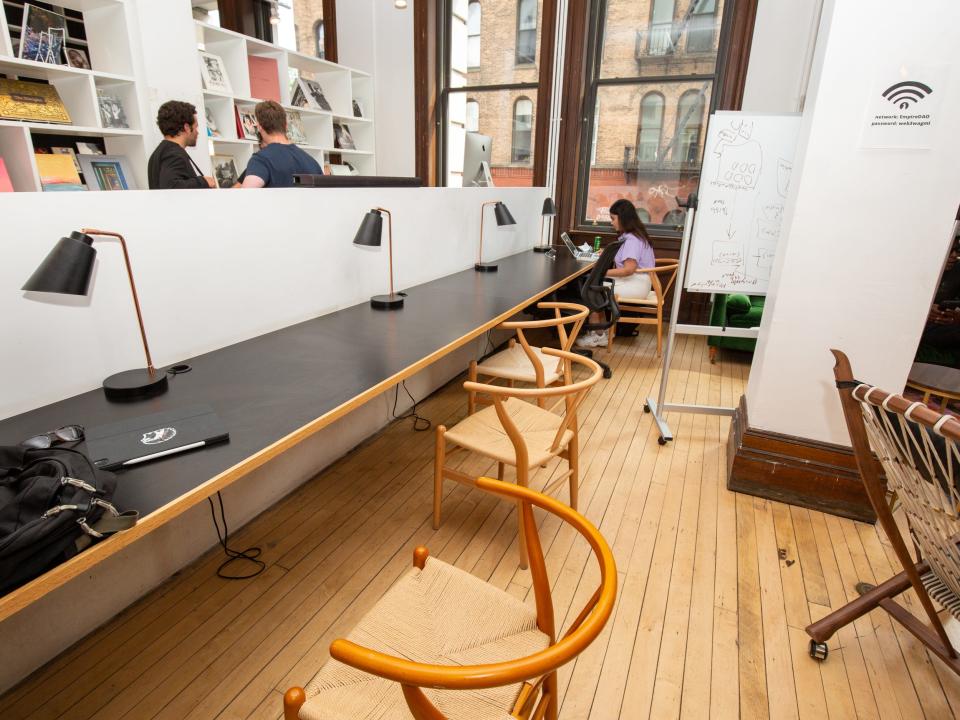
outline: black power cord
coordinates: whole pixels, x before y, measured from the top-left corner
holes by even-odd
[[[400,384],[396,386],[395,396],[393,406],[391,413],[393,418],[397,420],[402,420],[410,418],[414,420],[413,427],[414,431],[421,432],[431,429],[432,424],[430,420],[421,416],[417,412],[417,407],[418,403],[407,388],[404,380]],[[396,411],[398,401],[399,391],[401,385],[413,404],[410,410],[401,416],[397,416]]]
[[[250,579],[259,575],[266,569],[266,563],[258,559],[262,552],[261,547],[251,547],[242,551],[236,551],[228,546],[229,533],[225,516],[223,500],[219,490],[216,494],[219,503],[220,515],[220,521],[223,525],[223,533],[217,519],[213,502],[211,498],[207,498],[219,541],[227,558],[217,569],[217,576],[223,579],[232,580],[243,580]],[[243,560],[252,563],[257,569],[245,574],[234,574],[226,572],[226,568],[235,562]]]

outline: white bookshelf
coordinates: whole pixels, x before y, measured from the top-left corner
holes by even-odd
[[[146,187],[146,166],[140,114],[141,100],[136,80],[127,5],[124,0],[57,0],[56,5],[82,13],[87,42],[84,46],[89,58],[92,71],[20,59],[13,54],[13,39],[19,29],[12,34],[4,11],[0,13],[0,73],[11,79],[44,80],[55,87],[71,119],[71,124],[59,124],[0,120],[0,155],[4,160],[15,191],[42,191],[34,154],[36,136],[55,135],[79,139],[102,138],[107,154],[125,156],[132,167],[138,187]],[[120,97],[130,129],[104,129],[100,118],[97,90]]]
[[[251,97],[249,56],[260,56],[276,60],[281,105],[287,110],[299,112],[308,142],[299,146],[323,165],[331,162],[331,155],[340,155],[340,162],[348,162],[362,175],[376,175],[374,121],[374,85],[370,75],[341,65],[293,51],[231,31],[196,21],[197,47],[222,58],[230,83],[232,94],[207,90],[203,91],[204,110],[198,111],[202,137],[207,135],[205,110],[209,109],[220,133],[220,137],[208,137],[210,154],[233,156],[239,171],[243,171],[257,146],[256,142],[237,137],[234,108],[237,104],[251,106],[262,99]],[[319,82],[331,107],[330,111],[291,106],[293,74]],[[356,150],[342,150],[334,147],[334,122],[347,124],[356,145]],[[355,99],[362,106],[364,118],[353,117],[353,103]]]

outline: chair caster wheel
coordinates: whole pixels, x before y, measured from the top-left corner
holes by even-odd
[[[608,369],[604,369],[603,372],[603,378],[606,379],[610,379],[612,376],[612,370]]]
[[[666,439],[662,437],[658,437],[658,444],[662,446],[665,445],[666,445],[667,441]]]
[[[809,642],[809,653],[810,657],[820,662],[826,661],[828,654],[828,648],[826,643],[820,643],[812,639]]]

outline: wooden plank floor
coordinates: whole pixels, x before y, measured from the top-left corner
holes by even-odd
[[[887,542],[873,527],[726,491],[724,481],[728,419],[697,414],[669,418],[677,440],[661,449],[651,419],[641,407],[660,376],[650,333],[618,342],[610,358],[615,374],[596,388],[582,409],[581,507],[612,543],[618,564],[620,589],[615,615],[598,641],[561,672],[562,716],[565,720],[628,718],[948,718],[960,715],[960,682],[879,610],[843,630],[830,644],[829,661],[820,665],[807,657],[804,626],[852,598],[855,583],[887,578],[897,562]],[[453,483],[447,484],[442,528],[430,527],[433,432],[415,433],[407,420],[393,424],[238,532],[233,546],[261,545],[268,568],[258,579],[231,583],[214,577],[222,556],[212,551],[0,698],[0,718],[204,719],[277,718],[285,687],[306,682],[325,659],[330,640],[345,633],[410,564],[412,547],[425,543],[432,553],[532,603],[529,573],[518,570],[513,507]],[[743,391],[750,365],[727,354],[711,366],[703,338],[684,338],[678,344],[670,399],[733,406]],[[548,517],[541,528],[560,623],[570,622],[594,589],[598,576],[586,546]],[[426,400],[420,413],[449,427],[465,414],[465,398],[457,381]],[[495,473],[492,463],[466,458],[461,467],[475,473]],[[553,464],[537,473],[534,486],[542,486],[557,469]]]

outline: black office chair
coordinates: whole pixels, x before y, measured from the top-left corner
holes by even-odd
[[[599,312],[603,314],[603,319],[599,322],[585,322],[581,328],[581,334],[596,330],[608,330],[620,319],[620,311],[614,295],[614,279],[606,277],[606,273],[614,264],[615,255],[623,244],[621,239],[606,246],[587,277],[580,286],[580,300],[592,313]],[[608,365],[595,359],[603,370],[603,377],[609,379],[612,375],[612,371]],[[574,348],[573,352],[588,357],[593,358],[592,349]]]

